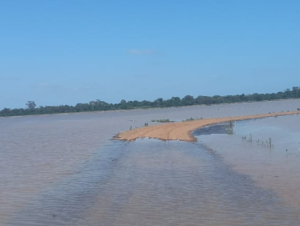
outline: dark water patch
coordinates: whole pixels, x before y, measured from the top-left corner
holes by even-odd
[[[223,124],[219,124],[208,126],[201,128],[198,129],[192,132],[193,136],[209,135],[216,134],[228,134],[230,132],[233,125],[232,125],[229,123],[221,123]]]

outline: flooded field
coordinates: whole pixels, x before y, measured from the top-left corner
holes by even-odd
[[[198,137],[200,142],[211,148],[221,156],[226,164],[230,165],[235,171],[249,176],[255,181],[256,185],[262,187],[273,190],[288,204],[298,208],[300,214],[300,182],[297,178],[300,173],[300,115],[289,116],[274,118],[269,118],[258,120],[253,120],[240,122],[236,122],[233,130],[234,134],[230,136],[225,134],[224,129],[222,134],[213,133],[212,135]]]
[[[300,172],[300,131],[299,127],[300,115],[238,122],[233,125],[233,135],[226,134],[219,128],[197,134],[198,142],[190,143],[176,141],[168,142],[145,139],[130,143],[110,140],[118,132],[141,126],[145,123],[154,124],[151,120],[164,119],[179,121],[189,118],[205,118],[244,115],[295,110],[300,107],[300,100],[209,106],[128,111],[5,118],[0,118],[0,226],[47,225],[123,225],[268,225],[298,225],[300,221],[300,184],[297,176]],[[272,148],[267,147],[268,138],[272,139]]]

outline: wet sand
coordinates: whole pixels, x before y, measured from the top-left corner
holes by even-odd
[[[114,137],[114,139],[126,141],[133,141],[139,138],[153,138],[165,141],[168,140],[177,140],[191,142],[195,142],[196,138],[190,133],[195,130],[206,126],[233,121],[237,121],[261,118],[283,116],[296,114],[300,114],[300,111],[293,111],[291,112],[284,112],[276,113],[262,114],[243,116],[239,116],[218,118],[202,119],[190,121],[170,123],[161,125],[147,126],[123,132],[121,132]]]

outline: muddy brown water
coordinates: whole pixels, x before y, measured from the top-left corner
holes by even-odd
[[[300,160],[299,139],[299,115],[239,122],[234,125],[234,135],[225,134],[220,128],[197,135],[199,142],[193,143],[174,141],[165,142],[146,139],[128,143],[110,139],[118,132],[142,126],[153,119],[167,119],[180,121],[191,117],[198,118],[220,117],[296,110],[300,105],[300,100],[209,106],[96,113],[71,114],[27,117],[0,118],[0,225],[24,226],[29,225],[169,225],[299,225],[300,220],[299,211],[299,184],[298,180]],[[262,145],[242,139],[243,135],[249,137],[251,132],[252,140],[264,141],[272,137],[274,147],[271,151]]]
[[[299,175],[300,173],[300,121],[300,115],[289,116],[274,118],[268,118],[261,120],[252,120],[241,122],[236,122],[233,129],[234,134],[230,136],[225,134],[218,134],[213,131],[213,135],[208,135],[198,136],[199,142],[215,150],[222,157],[224,162],[237,172],[247,175],[253,179],[258,186],[273,190],[288,204],[298,208],[300,214],[300,192],[298,192],[300,185]]]

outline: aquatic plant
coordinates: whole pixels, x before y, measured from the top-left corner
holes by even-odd
[[[248,142],[252,142],[252,134],[250,132],[250,136]]]
[[[188,118],[184,120],[182,120],[183,122],[186,121],[192,121],[200,119],[203,119],[203,117],[198,118],[197,116],[196,118],[190,117],[192,118]]]
[[[273,143],[272,145],[272,140],[270,137],[269,139],[265,141],[261,140],[258,138],[256,141],[257,145],[262,145],[260,146],[266,147],[270,149],[273,149],[274,147]],[[242,136],[242,140],[244,140],[251,143],[253,142],[252,134],[250,132],[249,139],[247,139],[247,136]]]
[[[228,134],[232,135],[233,133],[234,122],[233,121],[229,121],[229,126],[227,130]]]
[[[157,120],[152,119],[151,122],[158,122],[162,123],[175,122],[169,119],[155,119]]]

